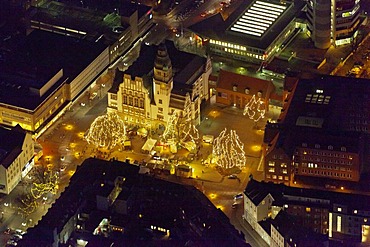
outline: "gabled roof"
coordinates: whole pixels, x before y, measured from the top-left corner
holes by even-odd
[[[204,67],[206,63],[206,58],[178,50],[172,41],[166,40],[165,44],[173,69],[174,78],[173,79],[173,93],[181,95],[184,95],[192,89],[192,85],[199,76],[200,74],[204,72]],[[136,77],[146,78],[146,83],[149,84],[152,82],[152,77],[154,66],[154,64],[159,46],[155,45],[148,45],[142,44],[140,50],[140,54],[136,61],[125,71],[117,75],[117,80],[114,80],[113,84],[109,92],[117,94],[119,85],[122,81],[123,74],[130,75],[133,80]],[[144,85],[148,88],[149,88],[149,85]],[[118,78],[119,75],[122,78]]]
[[[293,247],[295,242],[296,246],[309,247],[313,246],[322,247],[327,246],[326,242],[328,241],[328,237],[322,234],[316,233],[308,228],[305,228],[296,224],[295,225],[296,220],[294,216],[290,215],[286,212],[284,210],[280,210],[276,217],[273,219],[270,218],[268,221],[275,227],[284,238],[285,240],[290,242]]]
[[[26,134],[26,132],[21,129],[18,125],[12,129],[5,128],[0,126],[0,164],[6,168],[8,168],[10,165],[22,151],[22,147]]]
[[[351,132],[347,131],[343,132],[333,131],[327,131],[319,129],[311,129],[307,127],[297,127],[285,128],[283,127],[276,136],[272,139],[271,144],[270,150],[276,148],[280,148],[284,149],[286,154],[291,157],[296,149],[302,147],[303,142],[305,144],[306,148],[311,149],[323,150],[328,150],[328,147],[331,146],[333,151],[341,151],[342,147],[345,147],[347,153],[358,153],[362,152],[366,138],[365,134],[357,132]]]
[[[251,199],[254,204],[257,205],[269,194],[273,197],[275,205],[283,206],[285,204],[303,204],[308,206],[313,205],[318,205],[317,200],[309,201],[301,200],[297,198],[321,199],[322,203],[322,207],[328,207],[334,204],[346,205],[349,209],[364,210],[369,210],[370,200],[370,196],[358,194],[353,194],[328,191],[313,189],[309,189],[294,187],[290,187],[283,184],[276,184],[271,182],[257,181],[252,178],[247,185],[244,192],[247,197]]]

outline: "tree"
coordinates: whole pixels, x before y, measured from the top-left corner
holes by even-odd
[[[266,110],[264,101],[259,97],[257,98],[254,94],[251,99],[246,105],[244,109],[243,115],[249,114],[247,116],[255,122],[257,122],[262,118],[264,118]]]
[[[184,117],[180,112],[176,111],[169,117],[169,119],[166,125],[166,128],[163,134],[163,138],[167,143],[168,141],[177,143],[182,144],[190,141],[196,143],[199,139],[199,134],[198,130],[192,122],[193,121],[189,118]]]
[[[199,136],[199,132],[198,130],[192,122],[193,121],[189,118],[182,123],[182,124],[178,126],[179,131],[179,135],[180,143],[192,141],[191,142],[197,143],[200,137]]]
[[[213,156],[215,157],[216,163],[219,167],[226,169],[236,167],[240,168],[245,166],[246,158],[243,144],[240,140],[238,135],[237,135],[235,130],[230,130],[230,133],[227,133],[227,129],[225,128],[214,141],[213,150]]]
[[[174,111],[172,115],[170,115],[168,120],[164,131],[162,137],[166,142],[170,140],[170,139],[172,140],[177,139],[178,136],[176,127],[179,119],[177,111]]]
[[[19,212],[23,217],[27,217],[27,216],[35,211],[39,205],[40,201],[39,199],[44,197],[49,193],[56,194],[58,189],[58,174],[50,168],[52,166],[44,165],[36,165],[32,170],[33,182],[22,195],[17,198],[19,204],[18,208]]]
[[[125,141],[126,137],[126,128],[123,120],[115,113],[108,113],[104,115],[97,117],[91,125],[85,138],[87,142],[101,148],[112,149],[117,145],[121,144]]]

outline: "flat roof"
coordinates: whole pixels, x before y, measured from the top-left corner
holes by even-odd
[[[266,49],[277,37],[281,32],[301,11],[305,4],[303,0],[297,0],[293,2],[286,1],[284,5],[278,1],[256,0],[254,1],[242,1],[239,7],[232,12],[227,19],[223,19],[222,15],[218,14],[213,16],[193,25],[188,28],[201,36],[204,36],[208,38],[262,49]]]
[[[0,103],[6,104],[31,110],[35,110],[49,95],[49,94],[59,86],[68,78],[69,83],[98,56],[107,46],[101,42],[91,42],[84,40],[40,30],[35,30],[27,36],[20,35],[12,37],[6,45],[6,54],[5,59],[0,60]],[[32,93],[31,89],[41,89],[60,69],[63,69],[63,77],[51,87],[47,93],[42,96]]]
[[[72,34],[80,34],[82,37],[85,33],[87,39],[95,40],[102,35],[104,35],[104,39],[109,44],[114,43],[118,38],[121,32],[129,28],[129,24],[121,21],[121,17],[115,13],[108,13],[96,10],[72,6],[58,2],[49,2],[47,8],[35,8],[36,12],[31,19],[32,22],[40,22],[42,25],[51,26],[55,29],[61,32],[68,32]],[[114,32],[119,27],[120,32]]]
[[[281,116],[284,124],[290,126],[307,126],[305,123],[313,122],[308,127],[320,128],[335,131],[351,131],[354,126],[359,125],[370,127],[368,121],[370,118],[370,113],[364,109],[369,105],[370,88],[368,79],[333,76],[326,75],[324,76],[317,75],[309,79],[300,79],[293,90],[292,96],[288,103],[287,109],[285,109]]]
[[[139,17],[148,12],[152,8],[143,4],[133,3],[129,0],[117,1],[110,1],[92,0],[88,1],[74,0],[58,0],[58,2],[62,2],[71,6],[87,9],[91,9],[97,11],[109,13],[117,12],[121,16],[127,16],[125,17],[131,16],[137,9]]]

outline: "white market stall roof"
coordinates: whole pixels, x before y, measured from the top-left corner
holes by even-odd
[[[157,140],[149,138],[148,138],[144,144],[142,148],[143,151],[151,151],[156,143],[157,141]]]

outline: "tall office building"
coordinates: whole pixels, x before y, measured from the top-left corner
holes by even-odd
[[[355,39],[358,33],[358,29],[360,25],[360,0],[333,0],[329,1],[325,0],[308,0],[307,5],[308,31],[317,48],[325,49],[330,47],[331,43],[336,46],[347,44],[355,41]]]

